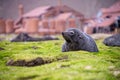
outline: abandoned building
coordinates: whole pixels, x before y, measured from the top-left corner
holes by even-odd
[[[119,26],[120,28],[120,22],[119,24],[120,17],[119,19],[120,15],[120,1],[118,2],[117,2],[108,8],[102,8],[98,13],[96,17],[89,19],[85,19],[84,22],[85,23],[84,27],[84,31],[89,34],[94,33],[100,33],[98,32],[102,33],[100,32],[105,33],[109,33],[114,32]]]
[[[78,23],[80,23],[80,19],[83,19],[84,18],[83,14],[80,13],[72,9],[65,5],[60,5],[62,6],[47,6],[39,7],[25,14],[23,14],[21,18],[22,18],[24,26],[19,29],[16,29],[15,32],[20,33],[18,32],[23,31],[29,33],[47,34],[51,34],[60,33],[65,30],[68,26],[73,27],[77,27],[78,25],[82,25]],[[23,12],[22,9],[20,9],[21,13]],[[18,22],[20,22],[19,20]]]
[[[36,8],[26,13],[24,13],[24,7],[21,5],[19,5],[19,16],[18,21],[15,22],[11,20],[5,21],[6,23],[6,25],[4,25],[3,19],[2,21],[1,19],[0,23],[2,23],[2,25],[7,27],[5,29],[3,28],[1,32],[2,33],[19,33],[23,32],[30,33],[36,33],[42,35],[53,34],[60,33],[66,29],[66,28],[71,27],[80,27],[82,24],[82,20],[84,17],[84,15],[65,5],[55,6],[44,6]]]
[[[49,5],[47,6],[41,6],[31,10],[25,13],[25,7],[21,4],[17,5],[18,7],[18,11],[19,15],[17,20],[7,19],[0,18],[0,34],[3,33],[15,33],[17,34],[23,32],[31,34],[36,34],[45,35],[52,34],[50,35],[59,34],[67,28],[74,27],[74,28],[78,28],[85,32],[89,34],[102,32],[103,33],[110,33],[116,31],[116,27],[118,26],[119,28],[119,24],[120,18],[119,20],[120,12],[120,1],[119,1],[117,2],[111,6],[107,8],[101,8],[96,16],[92,18],[86,18],[85,15],[80,12],[77,11],[71,8],[66,5],[61,4],[54,6]],[[60,1],[62,0],[58,0]]]

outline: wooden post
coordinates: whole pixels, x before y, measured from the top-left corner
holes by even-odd
[[[6,33],[10,33],[14,32],[14,21],[10,19],[7,19],[6,22]]]
[[[1,19],[0,20],[0,33],[5,33],[5,20]]]
[[[115,28],[115,34],[120,34],[120,28]]]

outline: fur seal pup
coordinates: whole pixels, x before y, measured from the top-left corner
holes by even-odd
[[[98,49],[96,44],[92,37],[91,37],[85,33],[76,28],[70,28],[68,29],[64,32],[62,32],[62,35],[65,40],[65,42],[62,46],[62,52],[72,51],[76,51],[81,50],[92,52],[98,52]]]

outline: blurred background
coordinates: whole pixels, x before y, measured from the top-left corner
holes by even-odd
[[[120,0],[0,0],[0,34],[4,34],[4,33],[8,34],[13,33],[18,34],[24,32],[30,34],[49,35],[51,35],[60,34],[60,33],[68,28],[78,28],[86,33],[90,34],[97,33],[119,33],[120,21]]]
[[[50,6],[55,6],[59,5],[59,0],[6,0],[8,1],[4,0],[0,0],[0,17],[2,17],[6,19],[8,18],[17,19],[19,15],[18,14],[18,5],[21,4],[24,6],[24,12],[26,13],[31,10],[38,7],[43,6],[52,5]],[[105,0],[107,1],[103,0],[91,0],[93,1],[89,0],[61,0],[63,5],[66,5],[85,15],[87,17],[95,16],[100,9],[103,8],[107,8],[114,4],[116,2],[120,0]]]

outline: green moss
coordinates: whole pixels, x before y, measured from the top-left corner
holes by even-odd
[[[4,41],[0,42],[0,47],[4,48],[6,50],[1,50],[0,53],[0,80],[119,80],[120,78],[120,76],[114,76],[113,73],[116,68],[119,72],[120,70],[120,48],[118,47],[111,47],[105,46],[102,42],[102,40],[97,40],[96,42],[98,46],[99,50],[99,52],[98,53],[83,51],[74,51],[61,53],[61,47],[63,43],[63,39],[56,41],[52,41],[34,42],[16,42],[10,43],[12,42]],[[67,56],[68,59],[66,60],[62,60],[56,61],[52,63],[34,67],[20,67],[10,66],[6,66],[6,62],[10,59],[19,60],[17,59],[22,59],[29,60],[33,59],[37,57],[44,57],[45,59],[48,57],[49,57],[54,60],[59,58],[60,59],[64,57],[62,56]],[[110,66],[114,66],[113,69],[109,69]]]

